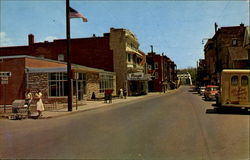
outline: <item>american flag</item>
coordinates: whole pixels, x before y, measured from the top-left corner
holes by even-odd
[[[88,22],[87,18],[80,13],[74,9],[70,7],[69,6],[70,14],[70,18],[82,18],[83,22]]]

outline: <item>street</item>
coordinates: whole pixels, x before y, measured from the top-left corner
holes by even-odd
[[[206,101],[188,86],[185,86],[170,94],[163,94],[157,97],[148,97],[134,101],[112,105],[95,110],[88,111],[57,118],[32,120],[10,120],[0,119],[0,159],[6,158],[15,159],[33,159],[35,158],[44,159],[125,159],[129,160],[134,159],[159,160],[226,160],[246,160],[250,159],[250,142],[249,137],[250,133],[250,117],[248,113],[235,111],[217,113],[213,109],[214,101]]]

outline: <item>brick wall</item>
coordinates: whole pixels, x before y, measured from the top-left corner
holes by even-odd
[[[103,37],[95,37],[87,38],[71,39],[71,62],[77,64],[90,67],[95,68],[103,69],[107,71],[113,71],[113,53],[111,49],[110,51],[109,44],[109,36]],[[25,55],[38,56],[54,60],[58,60],[58,55],[63,54],[64,56],[64,61],[67,61],[66,50],[66,40],[55,40],[54,42],[34,43],[27,46],[5,47],[0,47],[1,56],[20,55]]]
[[[20,59],[2,59],[0,62],[0,72],[11,72],[11,77],[8,78],[8,84],[0,84],[0,105],[3,105],[5,101],[6,103],[4,104],[10,105],[16,99],[22,99],[24,98],[25,88],[25,76],[24,71],[25,73],[24,67],[24,63],[25,65],[24,59],[18,58]]]

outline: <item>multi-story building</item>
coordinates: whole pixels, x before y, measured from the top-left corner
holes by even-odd
[[[149,84],[149,91],[152,92],[164,92],[169,89],[172,89],[176,87],[177,77],[176,70],[177,72],[176,65],[168,56],[157,54],[151,50],[152,51],[147,54],[147,58],[148,74],[152,75],[151,76],[151,79],[148,84]]]
[[[199,59],[199,61],[197,63],[197,69],[196,84],[198,86],[204,86],[208,84],[209,84],[207,76],[207,68],[205,59]]]
[[[215,34],[211,39],[209,39],[204,47],[205,60],[206,62],[208,75],[207,78],[211,84],[219,84],[221,71],[224,69],[249,68],[249,64],[248,51],[244,44],[249,39],[249,35],[244,24],[240,24],[240,26],[236,26],[222,27],[218,29]]]
[[[101,69],[107,71],[116,72],[116,91],[118,92],[120,88],[127,89],[129,95],[138,94],[143,94],[147,93],[147,83],[148,77],[144,73],[144,66],[146,61],[145,54],[139,50],[139,43],[137,38],[133,33],[126,29],[119,29],[111,28],[109,33],[104,33],[104,37],[96,37],[94,34],[93,37],[83,38],[79,38],[71,39],[71,61],[72,63],[94,68]],[[35,43],[34,35],[30,34],[28,37],[28,45],[26,46],[0,47],[1,56],[20,55],[29,55],[44,58],[60,61],[67,61],[66,46],[66,39],[59,39],[52,42],[43,42]],[[98,91],[103,92],[105,88]]]
[[[110,48],[113,52],[114,71],[117,75],[117,82],[116,86],[118,91],[121,87],[122,88],[127,90],[129,95],[135,95],[146,94],[148,86],[147,88],[148,77],[144,72],[144,66],[146,62],[146,58],[145,54],[141,51],[139,49],[139,43],[137,37],[130,31],[126,29],[117,29],[111,28],[109,35],[110,39]]]

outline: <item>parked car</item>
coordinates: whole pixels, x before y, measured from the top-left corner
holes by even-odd
[[[216,97],[216,101],[217,105],[218,106],[222,108],[227,108],[233,107],[237,108],[246,109],[246,110],[250,109],[250,69],[226,69],[222,71],[221,78],[221,85],[220,90],[217,95]]]
[[[220,86],[212,85],[207,85],[204,92],[204,96],[205,100],[216,100],[216,94],[218,93],[219,87]]]
[[[203,95],[206,87],[202,86],[203,87],[199,87],[198,93],[201,95]]]

